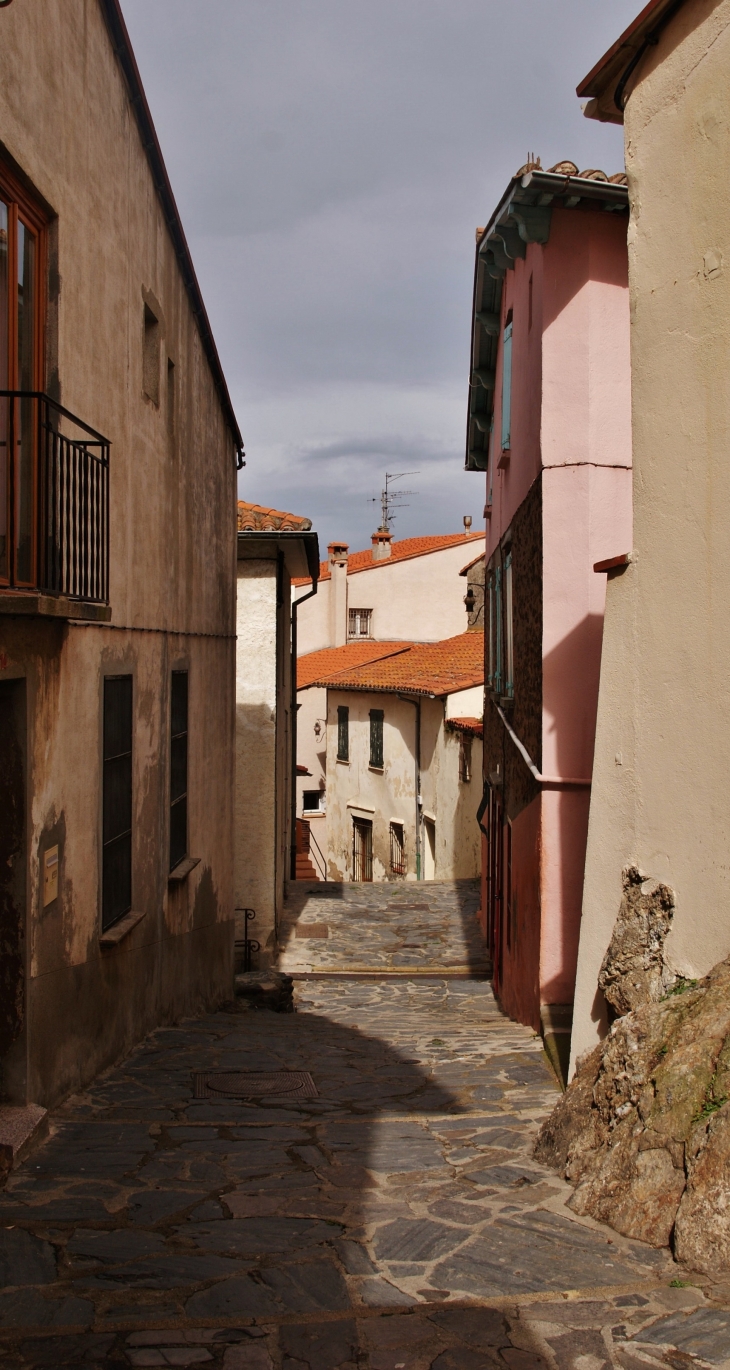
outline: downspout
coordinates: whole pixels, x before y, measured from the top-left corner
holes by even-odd
[[[420,698],[412,699],[398,692],[398,698],[412,705],[416,709],[415,720],[415,820],[416,857],[416,877],[419,882],[422,878],[421,845],[421,829],[422,823],[421,816],[422,808],[421,785],[421,702]]]
[[[296,787],[297,773],[297,612],[300,605],[317,593],[318,585],[314,584],[310,592],[293,601],[291,616],[291,680],[290,684],[291,696],[290,712],[291,718],[292,769],[291,808],[290,879],[296,880],[296,843],[297,791]]]
[[[614,105],[622,115],[625,110],[626,101],[625,96],[626,87],[631,77],[650,47],[657,46],[661,32],[683,5],[686,0],[675,0],[663,13],[656,24],[648,33],[623,72],[616,87],[614,95]]]
[[[590,778],[565,777],[550,776],[542,774],[537,768],[523,744],[510,725],[501,707],[495,703],[495,707],[510,738],[522,757],[535,780],[544,787],[553,788],[570,787],[591,788],[592,782]]]

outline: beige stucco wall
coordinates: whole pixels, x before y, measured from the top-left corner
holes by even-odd
[[[372,608],[372,637],[379,641],[399,640],[438,641],[466,631],[468,623],[464,602],[467,581],[458,572],[482,550],[483,543],[475,538],[468,542],[401,561],[383,561],[368,569],[349,574],[347,578],[347,604],[349,608]],[[330,606],[332,581],[327,579],[320,582],[317,595],[299,610],[298,656],[336,644],[332,640]],[[296,594],[306,593],[307,587],[297,587]]]
[[[157,1023],[230,998],[233,948],[233,791],[235,527],[235,454],[112,47],[97,0],[27,0],[0,11],[0,140],[52,211],[46,385],[65,406],[110,439],[110,624],[88,626],[0,614],[0,679],[24,680],[27,703],[27,921],[28,973],[25,1036],[17,1043],[16,1093],[46,1104],[84,1083]],[[100,949],[101,715],[104,675],[130,672],[134,677],[133,908],[146,915],[116,949]],[[168,888],[169,732],[170,670],[189,667],[189,851],[201,861],[181,886]],[[153,294],[161,309],[160,405],[142,395],[143,290]],[[40,906],[39,874],[42,852],[57,841],[60,848],[60,897],[43,912]],[[174,438],[167,432],[167,358],[175,362],[176,398]]]
[[[676,893],[676,917],[665,950],[673,969],[697,977],[730,952],[730,701],[727,688],[730,664],[727,604],[730,591],[730,487],[727,476],[730,412],[730,138],[727,90],[730,73],[730,0],[698,0],[681,8],[644,60],[624,117],[631,212],[629,247],[631,312],[634,532],[632,565],[608,584],[601,679],[573,1039],[573,1059],[596,1040],[605,1019],[595,980],[619,908],[622,866],[635,861],[649,879],[666,881]]]
[[[299,706],[297,718],[297,760],[311,772],[310,776],[297,777],[297,814],[301,816],[303,809],[302,795],[304,790],[320,790],[326,794],[326,781],[327,741],[326,730],[327,708],[327,690],[320,687],[311,687],[299,691],[296,698]],[[319,724],[319,736],[315,731],[315,724]]]
[[[277,562],[257,559],[238,563],[236,685],[235,908],[252,908],[256,911],[255,927],[252,923],[249,933],[265,946],[274,942],[277,908],[277,807],[276,778],[277,640]],[[238,936],[244,936],[243,921],[239,914]]]
[[[352,880],[353,817],[361,817],[373,823],[373,881],[404,879],[391,873],[389,866],[389,828],[391,821],[404,824],[408,880],[416,880],[416,814],[415,733],[417,712],[413,704],[392,694],[329,690],[328,697],[327,760],[327,847],[329,879]],[[459,736],[445,727],[445,702],[423,697],[420,702],[421,751],[421,792],[424,816],[435,823],[435,880],[477,877],[480,863],[480,837],[475,815],[481,796],[481,741],[474,739],[472,757],[472,780],[466,784],[459,781]],[[384,766],[381,773],[369,766],[369,710],[384,710]],[[337,761],[337,706],[346,705],[350,711],[350,762]]]

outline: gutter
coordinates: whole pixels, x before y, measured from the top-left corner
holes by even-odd
[[[217,349],[170,182],[127,29],[118,0],[99,0],[115,54],[123,74],[154,184],[173,245],[221,406],[226,416],[236,448],[238,471],[245,466],[243,442]]]
[[[556,789],[565,787],[570,788],[591,788],[592,782],[591,778],[559,777],[544,775],[538,770],[526,749],[510,725],[501,707],[495,701],[495,707],[508,734],[536,781],[544,788]]]

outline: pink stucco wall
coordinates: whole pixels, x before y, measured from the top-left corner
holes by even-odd
[[[501,423],[501,342],[497,366],[491,482],[493,505],[487,533],[487,558],[495,550],[534,481],[542,474],[543,544],[543,673],[542,774],[589,779],[592,770],[606,578],[593,572],[593,563],[630,550],[632,533],[629,320],[625,218],[600,211],[554,210],[548,245],[532,245],[506,276],[502,302],[502,325],[513,310],[512,424],[509,460],[498,470]],[[523,1021],[535,1023],[540,1003],[570,1003],[575,981],[590,790],[577,788],[544,788],[540,799],[513,822],[513,880],[519,885],[523,946],[504,962],[501,990],[504,1006]]]

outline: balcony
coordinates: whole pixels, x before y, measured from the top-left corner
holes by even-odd
[[[109,618],[109,441],[42,392],[0,390],[0,613],[36,614],[103,621]]]

